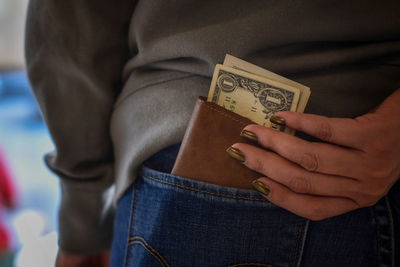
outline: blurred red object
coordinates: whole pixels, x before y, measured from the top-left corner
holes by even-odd
[[[8,251],[9,248],[10,236],[1,216],[1,211],[4,207],[10,209],[14,208],[16,204],[16,192],[15,187],[13,183],[12,178],[9,167],[7,165],[4,155],[0,148],[0,253],[3,252]]]

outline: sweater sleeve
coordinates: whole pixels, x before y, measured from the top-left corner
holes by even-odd
[[[28,76],[34,93],[54,143],[55,149],[45,155],[45,163],[60,178],[61,188],[61,203],[59,209],[59,244],[61,249],[73,253],[96,253],[109,248],[111,244],[113,215],[110,199],[113,189],[113,151],[109,133],[110,118],[114,102],[122,86],[122,69],[129,55],[128,40],[128,28],[133,9],[134,1],[128,0],[111,1],[97,0],[66,1],[56,0],[31,0],[28,9],[25,42],[25,50]]]

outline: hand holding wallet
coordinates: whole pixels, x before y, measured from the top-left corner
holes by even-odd
[[[226,151],[231,145],[238,142],[256,145],[256,143],[240,136],[241,131],[246,125],[256,123],[292,134],[294,134],[293,130],[281,127],[279,122],[268,120],[267,114],[273,114],[278,111],[289,110],[303,112],[310,96],[310,88],[250,63],[230,55],[226,55],[223,65],[218,64],[215,69],[208,97],[199,97],[196,104],[175,163],[172,174],[219,185],[247,189],[253,189],[251,182],[256,179],[262,177],[262,175],[248,168],[238,161],[231,158]],[[235,109],[235,113],[224,108],[225,105],[230,105],[230,108]]]

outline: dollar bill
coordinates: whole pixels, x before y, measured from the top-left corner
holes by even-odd
[[[217,64],[214,73],[208,96],[208,101],[213,102],[242,116],[250,119],[256,123],[268,127],[275,127],[270,123],[269,119],[273,114],[279,111],[296,111],[298,106],[301,91],[300,89],[287,84],[242,70],[228,66]]]
[[[306,86],[294,81],[267,70],[260,67],[238,58],[231,55],[227,54],[223,63],[223,65],[231,67],[237,69],[241,70],[273,80],[298,88],[300,91],[299,101],[298,105],[296,109],[297,112],[304,112],[306,105],[308,102],[311,92],[310,88]]]

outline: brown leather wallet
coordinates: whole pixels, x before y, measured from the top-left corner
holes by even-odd
[[[185,177],[196,180],[224,186],[248,189],[253,189],[251,182],[262,175],[248,168],[240,162],[226,154],[226,149],[235,143],[239,142],[257,145],[255,142],[240,136],[242,129],[249,124],[255,124],[252,121],[215,104],[216,103],[207,102],[205,97],[199,97],[197,101],[187,128],[175,163],[172,172],[173,175]]]

